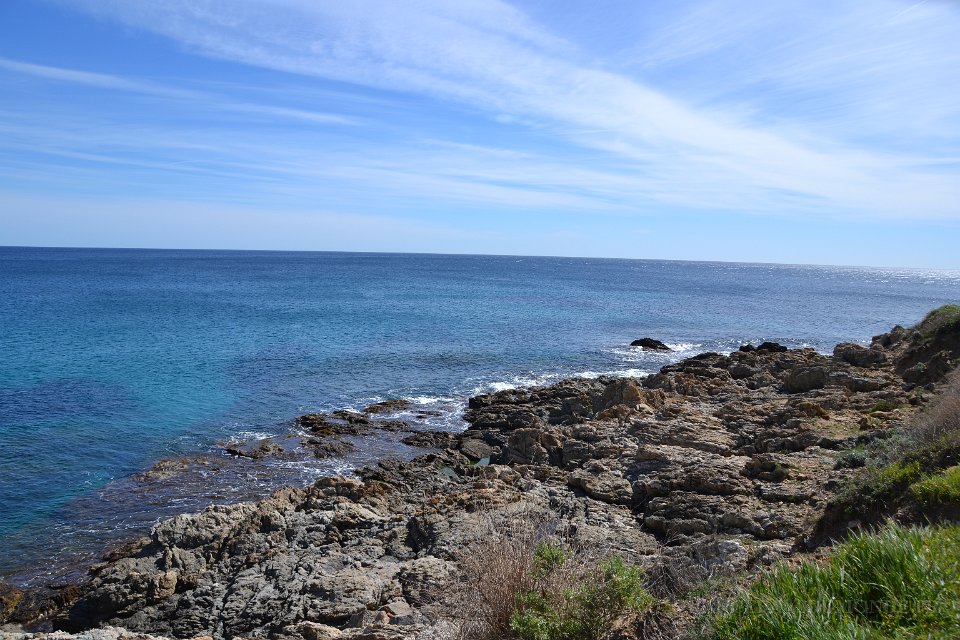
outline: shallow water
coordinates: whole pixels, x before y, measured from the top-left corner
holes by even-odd
[[[461,429],[462,402],[474,393],[549,381],[572,375],[641,375],[680,357],[704,350],[730,351],[745,342],[766,339],[829,350],[838,341],[865,341],[896,323],[913,323],[934,306],[960,299],[960,272],[656,261],[429,255],[0,248],[0,544],[0,577],[29,566],[42,568],[50,557],[89,552],[111,538],[140,530],[159,515],[198,508],[206,501],[236,499],[262,493],[283,482],[305,482],[319,474],[344,471],[382,455],[414,453],[393,440],[367,438],[352,460],[300,461],[276,467],[210,472],[189,492],[158,491],[148,499],[132,500],[130,476],[162,458],[204,452],[217,457],[217,441],[287,433],[292,417],[308,411],[355,408],[386,398],[407,398],[438,415],[415,420],[421,428]],[[678,349],[667,356],[629,348],[630,341],[643,335],[661,339]]]

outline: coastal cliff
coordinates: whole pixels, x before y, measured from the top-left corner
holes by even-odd
[[[615,557],[644,569],[649,592],[671,606],[635,624],[652,625],[661,638],[680,635],[710,598],[696,589],[716,578],[750,575],[786,559],[813,554],[853,530],[895,514],[879,509],[857,513],[837,505],[862,464],[860,451],[910,423],[939,390],[960,356],[960,325],[933,322],[909,330],[899,327],[874,339],[870,347],[842,343],[829,355],[767,343],[726,354],[702,353],[641,379],[610,377],[565,380],[550,386],[510,390],[471,398],[463,418],[471,425],[464,433],[420,432],[409,442],[436,450],[410,462],[384,461],[351,477],[327,477],[306,488],[286,488],[259,502],[219,506],[158,523],[149,536],[118,550],[90,569],[88,581],[50,598],[9,588],[2,592],[2,622],[22,624],[40,623],[87,637],[268,638],[297,640],[455,638],[481,623],[483,603],[464,601],[475,566],[496,562],[495,556],[510,540],[554,540],[592,557]],[[349,423],[349,417],[312,415],[301,420],[315,428],[314,446],[336,449],[335,424]],[[32,638],[7,626],[7,638]],[[641,632],[624,628],[620,637],[638,637]]]

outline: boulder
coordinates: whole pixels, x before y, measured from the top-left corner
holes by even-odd
[[[758,351],[764,351],[772,353],[782,353],[788,351],[788,348],[778,343],[769,341],[764,341],[755,349]]]
[[[647,337],[644,338],[638,339],[631,342],[630,346],[635,347],[640,347],[646,350],[663,351],[669,352],[673,350],[661,341]]]
[[[784,390],[790,393],[800,393],[825,387],[828,380],[828,373],[826,369],[822,367],[800,367],[789,370],[783,379],[783,384]]]
[[[833,355],[835,359],[839,360],[858,367],[868,367],[886,362],[887,358],[881,348],[868,348],[852,343],[840,343],[834,348]]]

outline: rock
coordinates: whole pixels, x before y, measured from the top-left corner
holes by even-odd
[[[0,624],[2,624],[12,617],[13,613],[24,597],[24,592],[21,590],[5,583],[0,582]]]
[[[729,372],[732,378],[736,380],[745,379],[760,373],[760,369],[741,363],[732,363],[728,369]]]
[[[833,355],[834,358],[858,367],[868,367],[886,362],[887,357],[881,348],[872,348],[868,349],[853,343],[840,343],[834,348]]]
[[[927,362],[920,362],[905,371],[902,376],[905,382],[917,384],[927,384],[933,382],[940,382],[952,368],[953,364],[950,351],[941,351],[932,356]]]
[[[826,385],[828,378],[828,374],[826,369],[821,367],[801,367],[789,371],[783,380],[784,390],[790,393],[799,393],[822,388]]]
[[[366,414],[374,414],[393,413],[410,409],[413,405],[410,401],[402,399],[393,399],[374,403],[365,407],[362,412]]]
[[[508,438],[507,449],[504,455],[506,463],[535,464],[547,464],[549,460],[549,455],[546,449],[541,443],[541,430],[534,428],[515,429]]]
[[[453,437],[451,433],[443,431],[417,431],[401,439],[402,443],[412,446],[434,449],[445,449],[452,445]]]
[[[570,474],[567,483],[571,488],[581,489],[588,495],[594,499],[613,504],[626,505],[631,503],[633,495],[633,489],[630,481],[622,477],[609,473],[599,475],[581,470],[578,470]]]
[[[773,353],[780,353],[787,352],[788,348],[776,342],[764,341],[756,348],[757,351],[761,351]]]
[[[598,411],[602,411],[618,405],[625,405],[629,407],[635,407],[640,404],[645,400],[645,396],[636,382],[630,379],[621,379],[607,386],[602,395],[599,404]]]
[[[298,634],[302,636],[304,640],[338,640],[343,636],[343,632],[336,628],[328,625],[306,621],[296,625],[295,629]]]
[[[904,327],[897,325],[889,332],[872,337],[871,346],[878,346],[886,348],[900,344],[907,335],[907,331]]]
[[[244,443],[228,444],[224,446],[224,450],[228,453],[232,455],[258,460],[278,454],[283,453],[283,447],[269,439],[262,440]]]
[[[658,340],[647,337],[638,339],[631,342],[630,346],[635,347],[641,347],[646,350],[663,351],[669,352],[673,350],[668,345]]]
[[[381,607],[381,611],[385,612],[389,615],[388,624],[405,625],[410,625],[414,623],[414,619],[415,613],[413,609],[405,600],[400,599],[391,602]]]
[[[317,458],[320,459],[331,457],[341,457],[357,448],[351,443],[336,437],[325,437],[323,438],[307,438],[304,442],[304,446],[312,451]]]
[[[490,459],[493,455],[494,451],[491,446],[479,438],[465,437],[461,442],[458,449],[462,454],[472,461],[478,461],[484,459]]]

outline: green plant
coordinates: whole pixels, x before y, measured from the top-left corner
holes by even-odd
[[[868,411],[868,413],[881,412],[886,412],[894,410],[902,406],[902,403],[882,399],[876,402]]]
[[[920,479],[923,470],[919,461],[914,460],[909,462],[898,461],[883,465],[876,464],[867,466],[855,485],[848,490],[847,501],[857,509],[865,507],[870,508],[883,507],[897,501],[910,484]]]
[[[780,566],[759,580],[711,620],[708,636],[716,640],[824,640],[918,638],[956,638],[960,633],[960,526],[909,529],[892,524],[877,533],[856,535],[838,547],[830,560],[823,565],[805,562],[796,568]]]
[[[544,541],[538,545],[534,554],[534,567],[535,575],[539,578],[543,578],[551,574],[565,563],[569,556],[567,552],[557,544],[551,541]]]
[[[960,505],[960,464],[947,469],[939,474],[928,477],[911,485],[910,490],[917,501],[922,505],[928,507],[933,507],[953,505]]]
[[[650,610],[656,601],[643,587],[643,571],[638,567],[624,563],[622,559],[615,556],[599,564],[596,568],[583,574],[573,586],[549,580],[567,559],[555,549],[541,545],[540,550],[554,563],[550,572],[542,576],[544,580],[539,589],[525,594],[518,599],[518,608],[511,620],[511,628],[521,640],[598,640],[611,630],[616,620],[630,614],[639,614]]]
[[[837,460],[835,464],[835,469],[840,469],[847,468],[851,469],[865,467],[867,460],[867,453],[864,447],[858,446],[845,451]]]
[[[926,315],[923,320],[913,328],[918,332],[923,340],[939,333],[960,328],[960,305],[948,304],[933,310]]]

